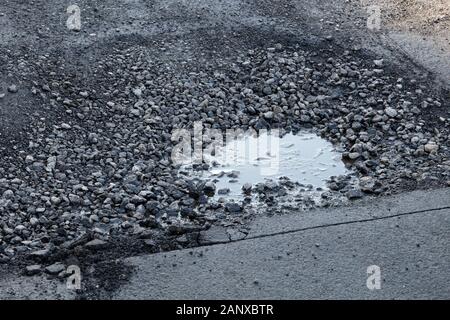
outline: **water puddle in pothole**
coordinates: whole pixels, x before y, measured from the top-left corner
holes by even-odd
[[[181,171],[191,177],[214,183],[215,190],[211,195],[214,201],[222,198],[226,200],[242,200],[245,196],[245,189],[250,187],[254,188],[263,183],[268,185],[288,180],[300,188],[305,186],[307,190],[326,189],[326,182],[330,177],[345,175],[349,173],[341,159],[341,154],[332,144],[313,133],[305,132],[294,135],[289,133],[280,138],[277,134],[265,133],[258,135],[245,135],[229,141],[223,146],[216,147],[212,155],[204,156],[205,162],[209,164],[209,168],[205,170],[194,170],[191,164],[184,166]]]

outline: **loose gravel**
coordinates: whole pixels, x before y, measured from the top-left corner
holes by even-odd
[[[283,212],[320,206],[334,206],[369,195],[384,195],[407,189],[447,185],[450,180],[450,118],[448,104],[439,93],[421,80],[396,75],[389,63],[380,59],[367,60],[357,51],[314,50],[294,44],[270,46],[257,46],[234,57],[207,59],[194,63],[189,58],[169,60],[165,54],[158,55],[142,45],[112,50],[83,69],[84,75],[64,67],[65,57],[43,55],[20,61],[21,72],[37,74],[30,91],[49,109],[65,110],[60,122],[50,126],[43,117],[29,130],[29,145],[17,151],[17,161],[4,163],[0,168],[0,261],[5,262],[21,255],[32,255],[38,260],[61,250],[84,250],[96,252],[106,249],[113,240],[122,237],[152,238],[154,234],[176,236],[180,245],[190,242],[188,235],[209,228],[212,224],[239,225],[256,214]],[[183,128],[192,130],[194,121],[202,121],[205,127],[223,130],[237,128],[244,130],[280,128],[284,133],[311,130],[344,150],[343,160],[353,174],[332,178],[318,201],[299,191],[295,206],[279,205],[278,198],[293,188],[292,181],[242,186],[246,194],[257,193],[262,200],[257,203],[250,201],[219,203],[210,200],[206,193],[216,192],[214,185],[179,176],[179,167],[171,161],[173,130]],[[64,272],[58,261],[49,266],[31,265],[26,269],[27,274]],[[10,83],[6,95],[20,94],[21,87]],[[162,53],[172,44],[158,44]],[[151,239],[146,242],[149,247],[155,246]],[[357,183],[352,182],[352,177],[358,177]]]

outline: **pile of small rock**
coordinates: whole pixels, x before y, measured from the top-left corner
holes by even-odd
[[[434,95],[427,86],[411,79],[400,78],[385,70],[383,61],[378,60],[368,63],[348,51],[342,54],[307,52],[298,47],[284,48],[280,45],[273,48],[250,50],[232,61],[212,61],[189,66],[151,56],[141,47],[134,47],[108,56],[91,66],[91,78],[78,80],[65,73],[62,60],[50,63],[46,56],[27,63],[48,67],[39,82],[31,90],[54,108],[65,108],[68,118],[51,129],[51,135],[40,127],[31,128],[29,146],[16,166],[0,167],[0,260],[5,261],[17,255],[47,249],[51,246],[64,247],[89,244],[77,241],[88,233],[103,244],[116,235],[138,235],[152,228],[169,228],[180,216],[187,224],[202,226],[219,214],[236,216],[245,212],[247,203],[211,203],[206,194],[216,191],[214,185],[205,186],[178,176],[179,167],[171,162],[172,130],[183,128],[192,129],[194,121],[202,121],[204,126],[224,130],[232,128],[259,129],[281,128],[295,132],[308,128],[345,149],[343,159],[360,179],[360,186],[356,189],[346,177],[336,177],[329,182],[328,194],[336,194],[353,199],[368,194],[383,194],[397,190],[412,181],[414,186],[431,181],[441,185],[450,180],[449,139],[449,116],[443,101]],[[62,272],[58,265],[49,267],[49,273]],[[28,273],[38,272],[40,266],[32,266]],[[252,193],[252,185],[245,185],[245,193]],[[321,199],[326,203],[328,195]]]

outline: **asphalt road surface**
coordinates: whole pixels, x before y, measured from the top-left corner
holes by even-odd
[[[430,24],[414,23],[414,31],[401,19],[410,17],[394,8],[382,11],[381,30],[368,30],[368,2],[357,0],[316,1],[308,0],[130,0],[78,1],[82,26],[77,32],[66,27],[68,2],[57,0],[36,0],[32,3],[16,0],[1,0],[0,13],[0,299],[35,299],[256,298],[449,299],[449,248],[450,178],[450,114],[449,110],[450,60],[447,11],[411,6],[406,10],[420,13]],[[173,143],[170,138],[175,129],[191,127],[196,119],[223,129],[239,127],[271,128],[280,127],[290,131],[310,129],[341,148],[353,174],[331,183],[320,204],[328,208],[308,211],[311,198],[299,198],[288,210],[278,200],[284,188],[263,186],[259,195],[269,203],[268,210],[259,208],[259,202],[235,207],[205,201],[203,184],[192,184],[191,177],[180,179],[177,167],[169,161]],[[75,263],[81,266],[83,290],[67,290],[65,268]],[[380,289],[371,290],[366,286],[370,265],[380,272]],[[188,223],[176,225],[182,212]],[[163,224],[161,218],[174,220]],[[352,178],[360,179],[354,187]]]

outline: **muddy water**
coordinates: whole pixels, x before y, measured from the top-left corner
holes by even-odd
[[[242,186],[247,183],[254,185],[270,181],[276,182],[281,178],[285,178],[302,185],[311,185],[315,188],[326,188],[326,181],[332,176],[339,176],[349,173],[341,160],[341,155],[332,144],[313,133],[304,132],[296,135],[292,134],[287,134],[280,138],[277,134],[262,133],[258,136],[247,135],[227,142],[224,146],[216,148],[212,155],[205,156],[205,161],[210,163],[210,169],[199,172],[190,171],[192,175],[206,180],[213,181],[217,188],[214,198],[234,199],[238,200],[243,197]]]

